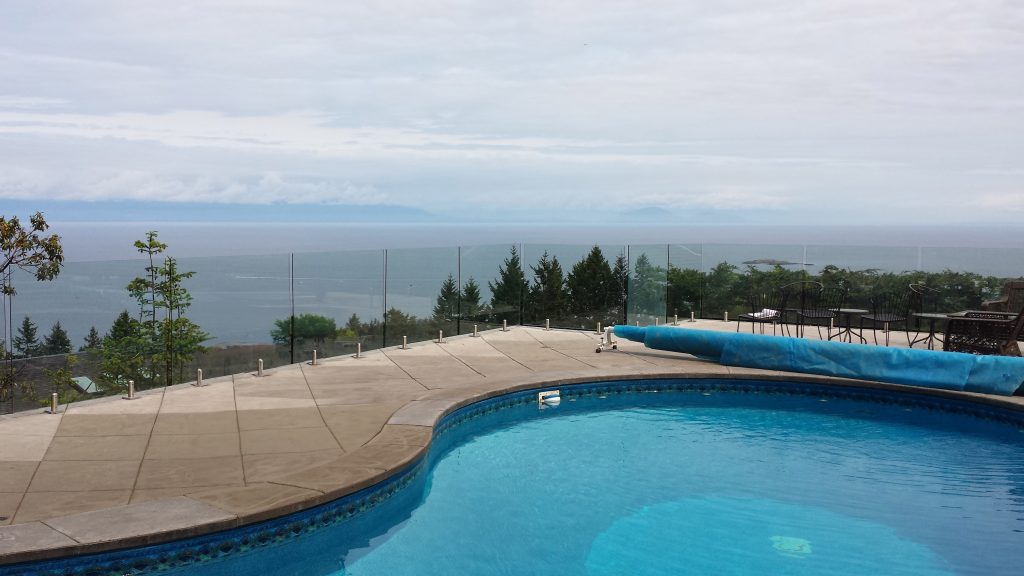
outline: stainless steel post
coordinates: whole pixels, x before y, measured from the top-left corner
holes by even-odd
[[[51,396],[51,402],[50,406],[49,413],[53,414],[57,414],[59,411],[59,398],[58,393],[54,392]]]
[[[545,330],[550,330],[550,319],[545,319]]]
[[[257,362],[257,376],[261,378],[264,374],[264,366],[263,359],[259,358]]]
[[[404,349],[402,350],[407,349],[407,336],[404,336],[403,334],[402,349]]]
[[[130,400],[135,400],[135,395],[134,380],[128,380],[128,392],[126,396],[123,396],[123,399]]]
[[[313,349],[312,354],[312,358],[311,365],[317,365],[317,349]]]

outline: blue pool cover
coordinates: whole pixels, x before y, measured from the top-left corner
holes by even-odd
[[[729,366],[769,369],[962,391],[1004,395],[1013,395],[1024,382],[1024,357],[978,356],[962,353],[885,347],[828,341],[671,327],[616,325],[613,332],[619,337],[643,343],[653,349],[687,353]]]

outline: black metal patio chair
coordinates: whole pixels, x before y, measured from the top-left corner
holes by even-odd
[[[879,294],[871,297],[871,311],[867,314],[861,315],[859,329],[862,339],[865,326],[865,322],[870,322],[874,343],[878,344],[877,332],[881,327],[885,336],[884,344],[888,347],[890,340],[890,331],[894,326],[902,326],[904,332],[906,332],[909,340],[910,296],[911,292],[909,288],[905,291]]]
[[[742,322],[751,322],[751,332],[755,333],[755,326],[760,326],[760,333],[764,334],[764,324],[772,324],[772,335],[776,334],[776,326],[785,322],[787,292],[780,289],[763,292],[755,292],[748,295],[747,301],[751,312],[740,314],[737,318],[737,332],[739,332]]]
[[[811,281],[800,281],[783,287],[787,294],[788,311],[795,315],[797,333],[797,337],[804,337],[805,327],[809,324],[816,326],[820,339],[822,326],[826,328],[826,336],[831,336],[831,330],[836,327],[836,322],[847,295],[847,291],[839,287],[826,287],[819,282]]]

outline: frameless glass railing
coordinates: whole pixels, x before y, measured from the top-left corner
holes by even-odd
[[[138,389],[195,380],[197,368],[207,378],[254,371],[261,359],[265,368],[309,360],[314,348],[322,358],[381,347],[426,340],[500,327],[502,322],[585,330],[617,323],[649,325],[693,318],[720,319],[749,311],[748,295],[809,279],[848,290],[844,307],[868,310],[880,295],[909,290],[910,283],[927,287],[927,309],[933,313],[977,309],[986,301],[998,300],[1005,283],[1024,274],[1024,250],[1009,248],[952,248],[816,245],[673,244],[663,245],[509,244],[499,245],[191,258],[176,260],[181,286],[191,299],[174,304],[169,318],[166,306],[153,307],[151,295],[128,292],[134,278],[147,278],[148,260],[69,262],[54,281],[40,282],[18,270],[11,276],[18,295],[4,300],[3,367],[6,385],[0,411],[22,410],[46,405],[56,391],[62,403],[104,395],[124,394],[130,379]],[[172,338],[162,339],[164,323],[186,318],[207,337],[197,344],[184,325],[170,324]]]

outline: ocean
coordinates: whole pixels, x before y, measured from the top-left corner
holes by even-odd
[[[627,250],[632,263],[643,253],[655,265],[707,270],[723,261],[744,268],[743,262],[771,260],[815,273],[828,264],[857,270],[871,268],[887,271],[967,271],[1002,277],[1024,276],[1024,234],[1013,228],[928,227],[695,225],[527,225],[277,224],[130,222],[106,223],[54,223],[51,230],[62,236],[68,260],[57,280],[38,283],[22,274],[14,276],[18,294],[9,303],[14,330],[27,314],[38,327],[40,339],[60,320],[77,348],[92,325],[103,334],[122,310],[138,311],[124,288],[132,278],[143,275],[146,264],[131,244],[148,230],[158,230],[182,269],[197,272],[186,285],[195,299],[188,315],[214,337],[211,343],[269,343],[274,321],[292,313],[291,289],[296,313],[308,312],[332,316],[340,327],[354,313],[364,321],[379,317],[392,306],[419,317],[429,316],[440,286],[449,274],[465,283],[471,277],[479,284],[485,301],[490,297],[488,282],[494,281],[513,244],[521,247],[524,266],[534,265],[545,251],[559,259],[566,272],[597,243],[610,261]]]

